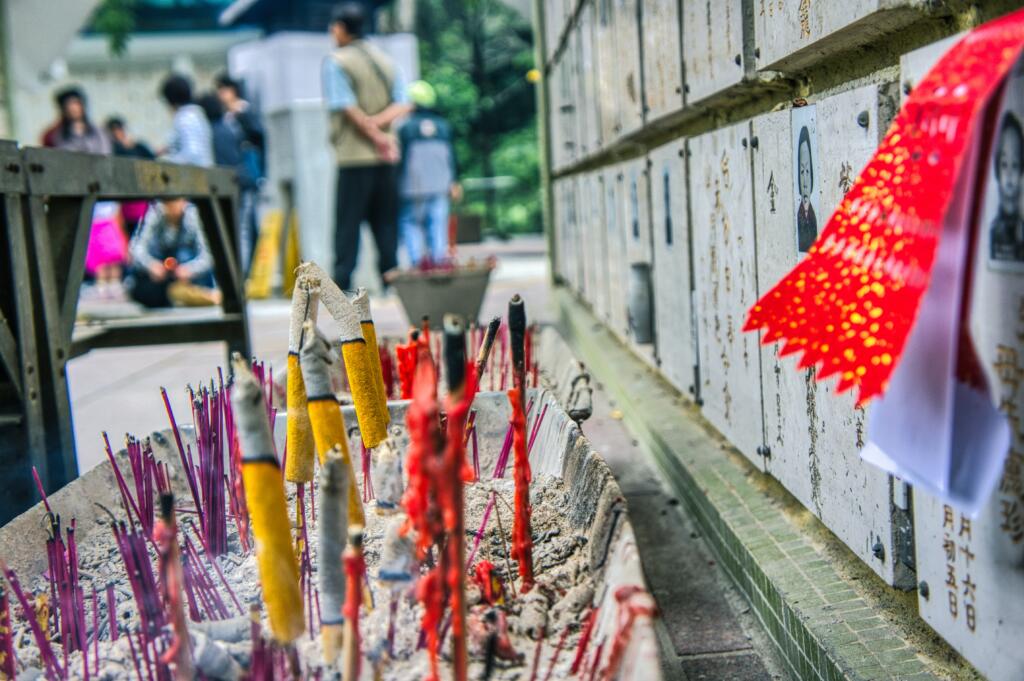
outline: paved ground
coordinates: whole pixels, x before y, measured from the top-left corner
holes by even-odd
[[[771,681],[784,678],[769,641],[741,595],[720,568],[692,522],[682,513],[678,500],[669,493],[621,420],[621,415],[602,387],[598,385],[594,395],[594,415],[583,426],[584,432],[612,469],[626,497],[647,581],[662,613],[658,628],[665,681]]]
[[[690,521],[681,514],[677,500],[667,493],[600,385],[596,387],[594,415],[583,429],[615,472],[628,502],[648,581],[663,614],[659,625],[665,680],[765,681],[781,678],[765,637],[738,592],[729,583]],[[167,426],[158,388],[167,387],[179,419],[186,420],[188,409],[184,396],[185,383],[208,380],[225,359],[222,343],[181,345],[95,351],[71,362],[68,367],[80,467],[85,471],[102,460],[100,432],[106,429],[115,443],[128,431],[141,435]],[[552,321],[543,239],[533,238],[464,248],[465,256],[495,254],[500,258],[480,318],[503,313],[513,292],[524,296],[530,320]],[[254,301],[250,306],[250,325],[255,354],[279,371],[283,367],[287,349],[288,304],[283,301]],[[402,335],[408,326],[396,297],[373,299],[375,317],[381,335]],[[322,327],[331,328],[322,312]]]

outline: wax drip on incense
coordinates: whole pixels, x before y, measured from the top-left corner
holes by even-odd
[[[433,548],[443,537],[443,528],[440,521],[440,510],[435,488],[438,464],[437,459],[443,444],[439,426],[439,410],[437,402],[436,371],[427,341],[422,335],[417,342],[417,354],[412,399],[407,411],[406,419],[410,442],[407,452],[408,483],[402,502],[407,514],[406,532],[413,531],[417,556],[420,561],[425,561]],[[415,593],[424,607],[420,628],[425,632],[431,679],[438,679],[438,664],[439,632],[444,609],[442,578],[440,571],[436,566],[418,579]]]
[[[378,352],[376,344],[371,348],[364,336],[359,311],[323,270],[313,263],[303,263],[296,271],[298,277],[310,276],[320,280],[320,299],[338,324],[343,358],[349,380],[362,440],[367,449],[372,449],[387,437],[386,409],[382,410],[378,392],[383,390],[382,381],[376,374],[378,364],[374,364],[373,356]]]
[[[466,633],[465,552],[465,529],[464,484],[476,477],[467,464],[465,453],[465,430],[468,414],[476,392],[476,366],[467,361],[465,335],[461,320],[450,314],[444,319],[445,361],[449,391],[445,401],[447,416],[447,439],[441,463],[442,469],[439,479],[439,494],[446,538],[441,564],[449,594],[452,614],[453,674],[456,681],[466,681],[468,659]]]
[[[359,679],[361,664],[361,643],[359,625],[363,586],[366,572],[366,567],[363,551],[363,526],[357,525],[349,528],[348,545],[343,555],[346,586],[346,593],[343,611],[344,621],[343,677],[346,681]]]
[[[307,393],[300,365],[299,353],[303,345],[303,333],[307,323],[315,324],[319,305],[319,280],[312,276],[301,276],[296,281],[293,292],[289,331],[287,366],[287,425],[286,446],[287,454],[285,476],[288,481],[296,483],[307,483],[313,480],[314,468],[314,441],[311,430],[310,416],[307,409]]]
[[[526,436],[525,395],[526,391],[525,370],[525,337],[527,332],[525,303],[517,293],[509,302],[508,315],[514,386],[508,393],[512,409],[515,496],[512,553],[513,559],[517,561],[522,593],[528,592],[534,585],[533,572],[530,495],[529,487],[531,480],[531,475]]]
[[[410,328],[407,344],[399,344],[395,346],[396,358],[398,367],[399,387],[401,399],[411,399],[418,352],[418,340],[421,332],[415,328]]]
[[[287,509],[284,486],[274,446],[264,394],[247,361],[235,352],[233,364],[235,378],[231,398],[241,454],[245,492],[255,541],[260,578],[272,635],[282,645],[291,645],[305,630],[302,598],[299,585],[299,566],[292,546],[291,525]]]

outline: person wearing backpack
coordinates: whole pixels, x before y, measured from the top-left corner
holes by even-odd
[[[344,2],[334,10],[329,29],[337,47],[324,61],[322,77],[325,101],[329,112],[330,140],[338,169],[337,180],[334,278],[342,289],[352,289],[352,278],[358,259],[360,227],[364,220],[369,223],[378,251],[378,269],[381,275],[397,266],[398,230],[398,142],[392,126],[397,119],[410,111],[402,75],[389,57],[364,39],[365,9],[360,3]]]

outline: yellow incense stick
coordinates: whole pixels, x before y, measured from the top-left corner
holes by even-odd
[[[307,401],[314,439],[322,467],[327,453],[336,446],[346,467],[349,491],[348,504],[348,517],[356,524],[364,524],[364,514],[361,497],[356,484],[356,476],[348,446],[348,439],[340,407],[334,395],[330,391],[330,381],[328,365],[332,361],[329,342],[312,324],[307,324],[304,344],[301,354],[301,365],[307,389]]]
[[[273,440],[262,390],[245,359],[236,353],[232,359],[235,379],[231,398],[242,458],[242,472],[251,526],[254,534],[259,572],[272,635],[281,644],[290,644],[304,632],[303,604],[299,584],[299,567],[292,545],[291,526],[279,464],[274,451]]]
[[[364,337],[357,309],[323,270],[313,263],[305,263],[298,268],[299,276],[307,275],[320,281],[320,299],[338,324],[343,358],[347,373],[362,440],[366,448],[373,448],[387,437],[387,422],[380,409],[380,401],[377,396],[377,379],[374,373],[369,345]]]
[[[298,355],[301,345],[303,324],[307,321],[315,321],[319,300],[317,283],[309,278],[300,278],[294,286],[289,334],[289,350],[287,362],[287,452],[285,478],[294,483],[307,483],[312,481],[314,472],[314,441],[312,436],[310,419],[307,409],[306,391]]]
[[[377,336],[373,320],[368,293],[365,288],[360,288],[352,301],[359,314],[362,333],[368,347],[375,380],[375,384],[381,416],[386,426],[390,422],[390,416],[388,408],[387,393],[384,383]]]

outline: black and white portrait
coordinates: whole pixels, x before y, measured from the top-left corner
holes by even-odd
[[[792,110],[794,194],[797,202],[796,221],[797,250],[801,253],[807,252],[818,236],[819,225],[818,220],[820,204],[817,165],[817,149],[815,109],[813,105],[796,108]]]
[[[1024,271],[1024,224],[1021,201],[1024,184],[1024,133],[1019,104],[1024,97],[1024,82],[1018,66],[1013,75],[1009,78],[992,146],[981,227],[987,234],[987,246],[988,262],[993,269]]]

